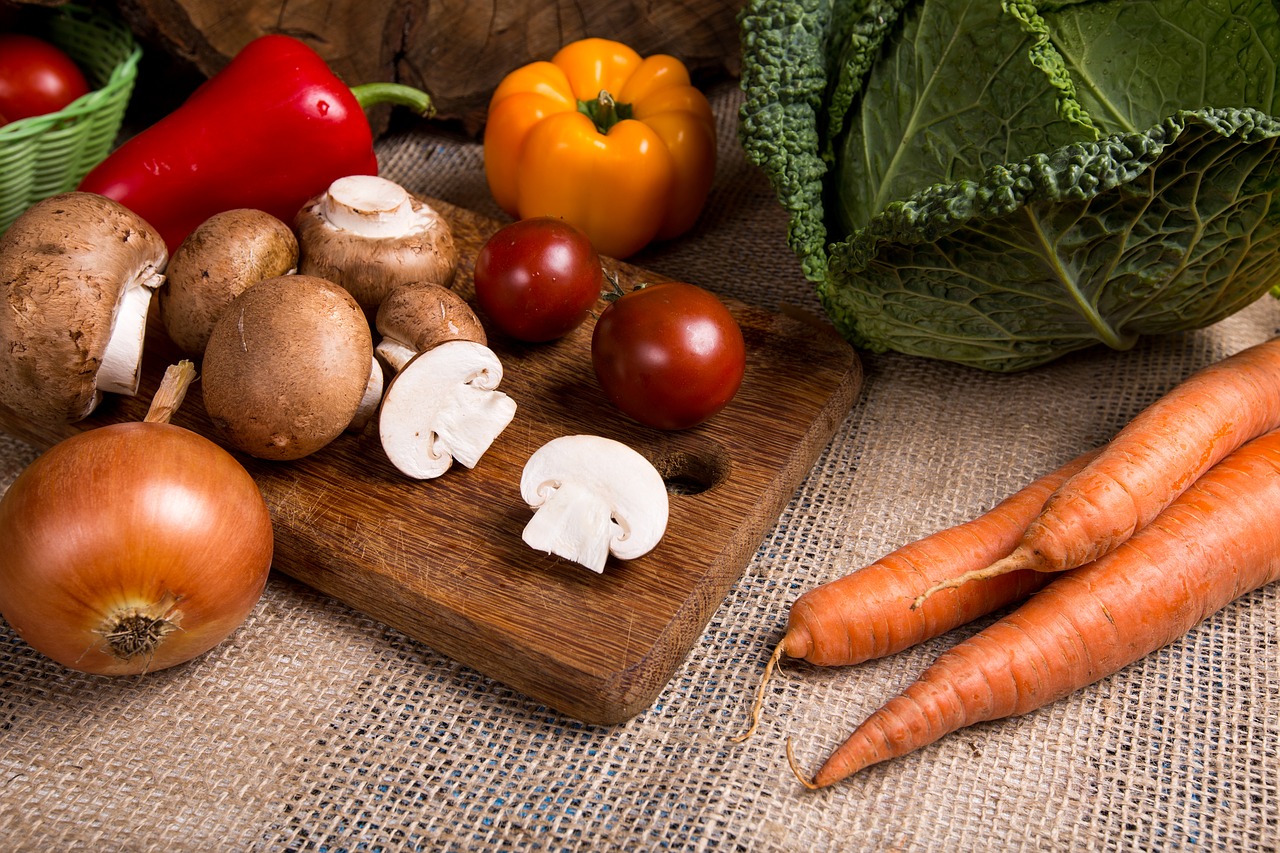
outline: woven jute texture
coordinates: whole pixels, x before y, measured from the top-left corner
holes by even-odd
[[[1139,411],[1195,369],[1280,332],[1280,303],[1265,300],[1211,329],[1142,342],[1130,352],[1084,352],[1032,371],[1006,377],[897,355],[862,355],[867,378],[856,403],[654,706],[626,723],[602,728],[573,721],[284,576],[275,574],[247,623],[220,647],[190,664],[138,678],[108,680],[74,674],[45,660],[0,626],[0,849],[19,851],[379,851],[424,850],[1036,851],[1275,850],[1280,829],[1280,592],[1275,586],[1244,596],[1173,644],[1113,676],[1025,717],[976,726],[820,792],[805,791],[786,764],[784,742],[791,737],[798,763],[811,770],[861,719],[916,675],[936,654],[993,617],[881,661],[841,669],[787,663],[768,685],[760,729],[744,744],[730,742],[746,726],[750,698],[796,595],[934,530],[972,518],[1039,474],[1106,440]],[[762,305],[819,309],[785,242],[785,220],[762,175],[743,160],[736,138],[737,88],[729,81],[711,91],[721,123],[721,155],[710,205],[694,234],[634,258],[639,265]],[[396,133],[379,141],[384,173],[416,191],[499,217],[484,186],[480,146],[433,128]],[[0,441],[2,486],[36,455],[22,442]]]

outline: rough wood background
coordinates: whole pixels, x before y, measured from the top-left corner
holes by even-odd
[[[736,18],[742,0],[579,0],[490,1],[450,0],[422,3],[401,0],[274,0],[105,0],[97,5],[120,16],[150,52],[150,67],[159,68],[161,56],[195,80],[214,74],[252,38],[274,32],[298,36],[318,51],[343,80],[352,85],[378,80],[402,82],[430,92],[442,119],[456,121],[468,133],[476,133],[482,122],[490,93],[505,73],[532,60],[549,58],[562,44],[589,35],[624,41],[642,54],[671,53],[685,62],[697,78],[736,75],[739,50]],[[18,5],[61,5],[57,0],[19,0]],[[182,84],[167,70],[156,74],[176,89]],[[374,126],[385,126],[388,117],[374,113]]]

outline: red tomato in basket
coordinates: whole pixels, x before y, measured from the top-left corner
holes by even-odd
[[[71,58],[55,45],[36,37],[18,33],[2,33],[0,37],[0,117],[0,125],[4,120],[13,121],[59,111],[90,90],[82,71]]]

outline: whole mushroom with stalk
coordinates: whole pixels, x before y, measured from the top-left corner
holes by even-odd
[[[619,560],[637,559],[655,548],[666,532],[669,515],[669,500],[663,477],[646,457],[622,442],[596,435],[567,435],[552,439],[533,453],[524,466],[520,484],[522,499],[536,511],[523,530],[522,539],[531,547],[572,561],[601,574],[611,554]]]
[[[252,284],[296,271],[299,257],[298,240],[288,225],[267,212],[250,208],[239,208],[214,214],[188,235],[172,254],[167,269],[167,283],[158,296],[159,316],[171,340],[185,353],[196,357],[203,353],[214,324],[231,301]]]
[[[372,336],[362,309],[344,289],[324,279],[299,274],[276,277],[254,284],[232,300],[212,330],[202,361],[204,405],[215,427],[230,444],[255,457],[274,460],[295,460],[320,450],[344,432],[360,428],[376,411],[383,386],[383,372],[373,355]]]
[[[0,403],[30,420],[43,423],[75,422],[89,416],[107,393],[131,396],[137,394],[147,317],[154,290],[163,284],[168,255],[164,241],[148,223],[115,201],[91,193],[72,192],[56,195],[30,206],[0,237],[0,285],[5,307],[0,313],[0,343],[5,353],[0,362]]]
[[[414,282],[395,287],[382,302],[375,317],[375,327],[380,337],[375,352],[393,373],[399,371],[416,355],[449,340],[466,340],[487,346],[487,336],[483,326],[471,307],[459,294],[447,287],[431,282]]]
[[[397,183],[377,176],[354,175],[336,179],[325,192],[306,202],[293,221],[300,245],[299,272],[331,280],[348,290],[370,317],[390,292],[397,285],[421,281],[450,286],[456,274],[458,255],[452,231],[447,221],[435,209]]]
[[[375,323],[381,338],[376,351],[394,372],[387,386],[379,415],[379,435],[386,457],[403,473],[418,480],[442,476],[455,461],[472,469],[514,417],[517,403],[498,389],[503,375],[502,363],[490,348],[482,325],[466,301],[448,288],[425,282],[396,287],[379,307]]]

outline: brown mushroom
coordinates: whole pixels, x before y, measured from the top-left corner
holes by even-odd
[[[73,422],[90,415],[106,392],[131,396],[137,393],[147,316],[153,290],[163,283],[168,254],[163,238],[145,221],[119,203],[96,194],[69,191],[37,202],[20,215],[0,238],[0,290],[3,294],[3,309],[0,313],[0,403],[26,418],[43,423]]]
[[[402,472],[419,480],[442,476],[455,459],[467,467],[473,467],[515,415],[516,403],[497,388],[502,379],[502,364],[487,346],[486,332],[469,304],[456,292],[436,284],[419,282],[397,286],[383,301],[376,316],[376,328],[382,337],[375,351],[391,373],[379,414],[379,435],[388,459]]]
[[[389,293],[379,307],[375,321],[377,331],[381,337],[375,351],[393,372],[400,370],[414,355],[449,340],[466,340],[486,345],[487,337],[483,326],[469,304],[453,290],[431,282],[416,282],[398,286]]]
[[[297,459],[319,450],[348,429],[368,401],[380,397],[382,370],[373,357],[372,336],[361,307],[342,287],[321,278],[298,274],[269,279],[252,285],[233,299],[215,324],[203,356],[203,394],[206,409],[218,431],[235,447],[255,457],[276,460]]]
[[[215,214],[195,229],[172,254],[167,270],[167,286],[159,293],[158,304],[160,317],[171,340],[186,353],[197,357],[203,353],[214,324],[231,300],[253,283],[293,272],[297,269],[299,251],[297,239],[290,226],[265,211],[244,207]]]
[[[429,205],[394,182],[376,176],[356,175],[334,180],[328,190],[305,203],[293,221],[300,243],[299,272],[328,279],[346,288],[371,317],[392,288],[400,284],[424,280],[449,287],[455,275],[458,261],[456,245],[448,222]]]

